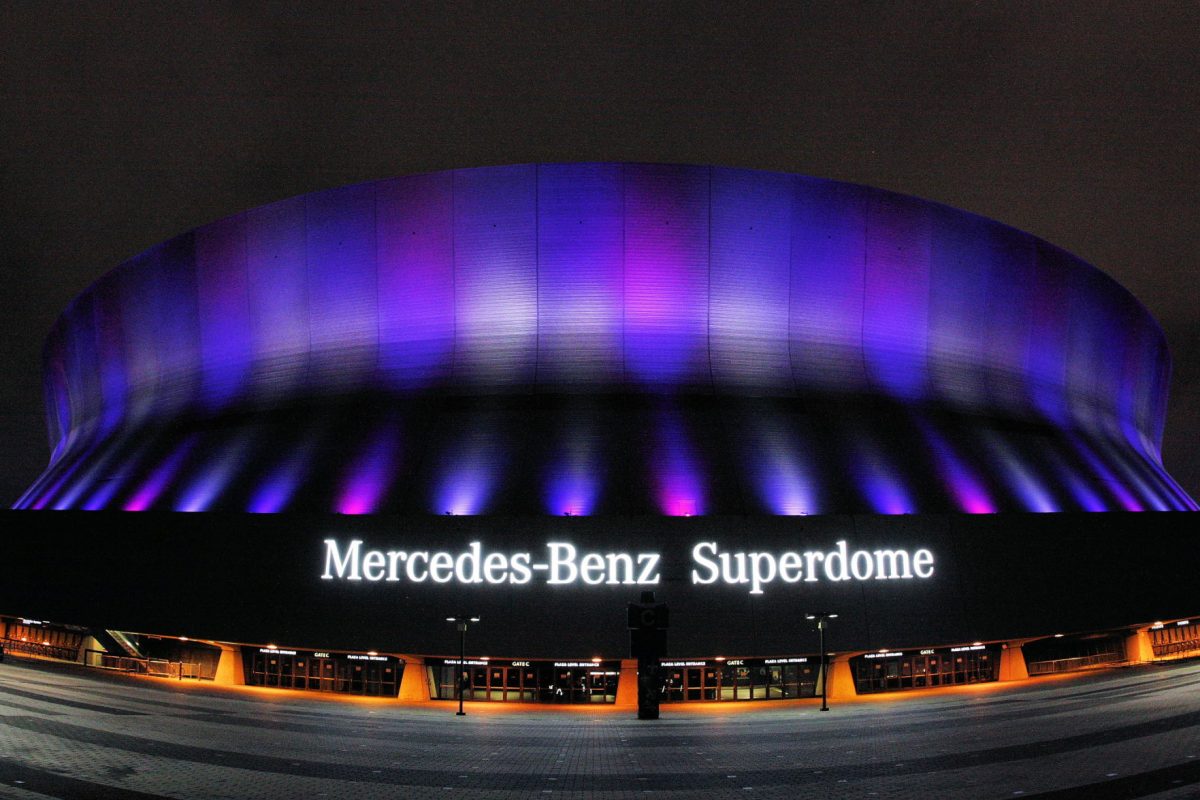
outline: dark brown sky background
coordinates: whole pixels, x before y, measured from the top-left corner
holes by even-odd
[[[1196,286],[1200,203],[1200,4],[1149,2],[717,4],[669,3],[413,3],[348,10],[340,4],[147,3],[60,4],[6,0],[0,9],[0,494],[7,506],[34,480],[48,457],[41,396],[40,348],[53,319],[75,294],[120,261],[170,236],[222,216],[298,193],[410,172],[511,162],[613,160],[709,163],[796,172],[878,186],[983,214],[1050,240],[1107,271],[1136,295],[1164,327],[1176,361],[1164,451],[1165,465],[1193,497],[1200,497],[1200,311]]]

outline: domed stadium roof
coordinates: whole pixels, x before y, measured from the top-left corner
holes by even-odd
[[[123,263],[79,296],[60,317],[45,346],[45,376],[52,459],[17,508],[440,514],[793,514],[1195,509],[1196,505],[1166,473],[1159,458],[1170,359],[1161,330],[1130,294],[1100,271],[1044,241],[975,215],[875,189],[800,176],[703,166],[631,164],[538,164],[458,170],[390,179],[292,198],[194,229]]]

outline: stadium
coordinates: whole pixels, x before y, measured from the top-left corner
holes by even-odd
[[[1198,509],[1160,462],[1171,359],[1161,329],[1133,296],[1099,270],[1051,244],[983,217],[887,191],[802,176],[706,166],[589,163],[485,167],[402,177],[299,196],[195,228],[123,263],[76,297],[51,331],[43,353],[50,464],[4,518],[11,565],[1,598],[4,630],[10,648],[50,630],[81,658],[143,657],[194,665],[206,677],[280,687],[442,699],[466,666],[474,699],[614,703],[629,671],[625,605],[649,589],[671,606],[668,700],[764,699],[813,695],[820,652],[809,616],[837,613],[829,631],[839,691],[860,693],[1003,679],[1076,658],[1111,663],[1200,653],[1187,513]],[[464,660],[449,616],[475,615]]]

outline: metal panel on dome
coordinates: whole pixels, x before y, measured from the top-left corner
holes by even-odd
[[[378,349],[378,320],[375,224],[375,184],[361,184],[307,195],[305,211],[306,248],[305,257],[309,289],[308,294],[311,350],[309,379],[319,386],[342,391],[358,388],[370,383],[376,368]]]
[[[537,280],[538,298],[537,383],[540,387],[578,390],[621,383],[623,372],[622,331],[624,250],[623,170],[619,164],[582,164],[578,165],[541,165],[538,169],[538,245]]]
[[[626,380],[641,387],[712,387],[708,343],[709,241],[709,169],[670,165],[627,165],[625,169],[625,216],[624,339]]]
[[[247,265],[246,218],[240,214],[199,229],[196,233],[195,248],[202,377],[202,403],[209,409],[224,407],[246,391],[250,377],[252,340]]]
[[[793,183],[791,176],[716,168],[712,169],[711,254],[709,344],[713,378],[719,390],[728,388],[736,392],[780,394],[791,392],[792,384],[788,350],[790,287],[790,261]]]
[[[308,303],[309,288],[305,260],[305,201],[302,196],[246,212],[247,268],[254,375],[254,394],[259,397],[278,397],[299,386],[304,379],[310,350]]]
[[[455,337],[454,374],[464,386],[489,390],[517,389],[531,385],[535,373],[537,321],[535,166],[487,168],[455,171],[454,178]]]
[[[384,385],[414,392],[447,381],[451,372],[455,334],[453,196],[453,176],[448,172],[379,182],[376,189],[379,340],[379,367]]]
[[[863,299],[865,272],[866,192],[860,187],[796,176],[792,216],[789,343],[792,376],[798,391],[861,392],[868,388],[862,353]]]
[[[932,229],[932,215],[928,205],[907,198],[875,191],[868,199],[862,338],[864,359],[870,380],[877,389],[897,398],[913,400],[927,396],[929,392],[928,346],[929,342],[930,253]]]

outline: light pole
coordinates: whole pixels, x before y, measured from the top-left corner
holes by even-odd
[[[465,655],[465,636],[469,625],[480,622],[480,617],[476,616],[467,617],[460,615],[447,617],[446,621],[455,623],[460,636],[460,648],[459,673],[457,682],[458,700],[458,707],[457,716],[465,715],[463,703],[464,683],[464,675],[470,675],[466,670]]]
[[[836,613],[821,612],[823,613],[806,614],[806,620],[816,620],[819,634],[819,644],[821,656],[821,668],[822,702],[821,711],[828,711],[827,694],[829,678],[828,671],[828,661],[824,638],[828,620],[838,618]]]

